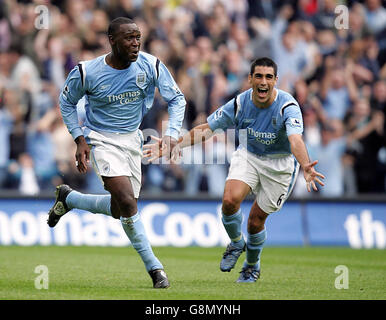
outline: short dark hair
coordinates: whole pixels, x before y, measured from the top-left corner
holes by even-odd
[[[108,35],[115,35],[115,34],[119,29],[120,25],[125,24],[132,24],[136,23],[132,19],[125,17],[118,17],[111,21],[108,28]]]
[[[260,66],[271,67],[274,69],[274,75],[277,76],[277,66],[275,62],[271,59],[267,57],[263,57],[261,58],[257,58],[257,59],[253,61],[252,65],[251,63],[250,75],[253,75],[254,71],[256,66]]]

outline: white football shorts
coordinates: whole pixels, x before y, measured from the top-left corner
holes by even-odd
[[[93,168],[103,184],[102,176],[108,177],[123,176],[129,177],[132,186],[135,199],[139,197],[141,186],[141,160],[143,155],[142,151],[143,141],[143,135],[141,130],[123,134],[121,133],[97,132],[87,128],[85,131],[85,135],[88,143],[91,147],[90,158]]]
[[[274,157],[268,156],[259,156],[252,153],[243,148],[239,148],[232,155],[230,168],[228,173],[227,180],[233,179],[242,181],[250,186],[251,190],[256,196],[256,202],[263,211],[268,214],[279,211],[289,196],[294,186],[299,170],[299,165],[293,155],[286,155]]]

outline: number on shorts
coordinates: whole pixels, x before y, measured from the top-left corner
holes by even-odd
[[[277,206],[280,206],[282,202],[283,198],[284,195],[285,197],[285,194],[281,194],[277,202]]]

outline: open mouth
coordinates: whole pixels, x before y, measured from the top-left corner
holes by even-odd
[[[137,59],[139,54],[139,50],[135,50],[137,51],[131,51],[129,54],[130,58],[133,59]]]
[[[257,88],[258,96],[262,98],[266,97],[268,95],[269,89],[267,88]]]

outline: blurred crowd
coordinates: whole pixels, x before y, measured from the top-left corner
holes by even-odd
[[[58,102],[58,97],[68,73],[79,61],[88,60],[110,51],[106,30],[111,19],[124,15],[135,20],[142,33],[142,50],[157,56],[170,70],[187,100],[184,130],[203,123],[211,112],[248,87],[247,78],[251,62],[257,57],[268,56],[278,63],[278,88],[291,92],[300,104],[304,119],[304,136],[311,158],[320,160],[316,168],[326,176],[326,185],[316,196],[329,197],[353,196],[365,193],[385,193],[386,174],[386,130],[385,126],[386,86],[386,4],[380,0],[349,1],[317,0],[272,1],[266,0],[47,0],[35,1],[0,0],[0,189],[14,189],[23,194],[37,194],[42,191],[51,191],[58,183],[69,183],[72,187],[91,193],[103,192],[103,188],[91,168],[85,176],[77,172],[74,159],[75,145],[61,118]],[[220,135],[208,143],[210,147],[200,146],[184,153],[184,157],[194,157],[194,161],[185,161],[181,164],[143,164],[143,191],[151,193],[182,191],[191,196],[202,192],[221,197],[229,164],[229,156],[222,162],[211,164],[204,159],[224,154],[233,149],[232,140]],[[162,122],[168,118],[166,103],[157,94],[154,106],[144,119],[141,129],[151,128],[162,134]],[[44,5],[49,11],[48,29],[39,27],[40,11],[38,5]],[[295,196],[306,196],[301,172],[294,192]],[[84,100],[78,104],[80,122],[84,116]],[[337,5],[345,5],[348,10],[335,12]]]

